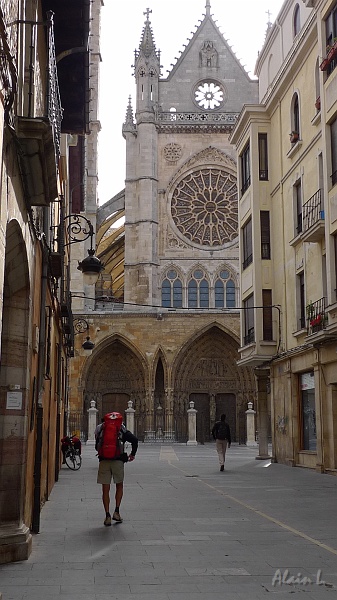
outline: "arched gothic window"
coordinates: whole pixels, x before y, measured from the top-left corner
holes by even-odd
[[[233,308],[236,306],[235,285],[234,281],[231,278],[229,271],[224,270],[219,273],[219,276],[215,283],[215,308]]]
[[[291,127],[292,133],[298,134],[297,135],[299,139],[300,136],[300,124],[299,103],[299,98],[297,93],[296,92],[293,96],[292,100],[291,119]]]
[[[293,15],[293,33],[294,37],[299,33],[300,29],[300,9],[299,4],[296,4]]]
[[[174,269],[169,269],[166,274],[166,276],[162,283],[162,306],[165,307],[182,308],[182,283],[176,270]]]
[[[195,269],[191,275],[190,280],[188,284],[188,308],[209,308],[209,284],[206,278],[204,271],[201,269]]]

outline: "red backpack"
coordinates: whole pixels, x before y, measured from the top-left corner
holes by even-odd
[[[108,459],[115,459],[119,457],[123,451],[121,437],[121,429],[123,421],[123,416],[119,413],[113,412],[105,415],[104,420],[97,437],[95,446],[98,453],[99,458]]]

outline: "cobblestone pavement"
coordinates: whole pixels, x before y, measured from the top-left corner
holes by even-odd
[[[136,460],[126,466],[126,478],[121,513],[125,522],[105,528],[100,486],[96,485],[97,459],[93,446],[83,447],[83,467],[75,473],[63,465],[59,480],[41,513],[41,533],[33,537],[33,551],[29,560],[0,566],[0,597],[4,600],[200,600],[214,600],[215,596],[230,600],[294,599],[309,600],[333,599],[337,597],[337,477],[255,460],[257,450],[234,444],[228,452],[224,472],[220,473],[214,444],[194,447],[179,444],[165,445],[140,445]]]

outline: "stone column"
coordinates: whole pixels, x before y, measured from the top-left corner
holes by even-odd
[[[247,434],[246,445],[249,447],[256,447],[257,445],[255,438],[255,416],[256,412],[253,408],[253,404],[252,402],[248,402],[248,410],[245,411],[246,416]]]
[[[256,459],[259,460],[264,460],[270,458],[268,451],[268,400],[267,387],[269,376],[269,370],[255,369],[255,374],[257,385],[257,419],[258,441],[259,453]]]
[[[88,438],[86,444],[87,445],[95,445],[95,431],[97,424],[97,417],[98,411],[96,408],[96,404],[94,400],[91,400],[90,404],[90,408],[88,410]]]
[[[187,445],[192,445],[196,446],[197,445],[196,436],[196,419],[197,411],[194,407],[195,403],[192,401],[189,402],[190,409],[187,410],[188,416],[188,438]]]
[[[173,392],[172,388],[165,388],[165,397],[166,395],[165,402],[166,410],[164,432],[164,437],[168,439],[174,439],[175,435],[173,423],[174,423],[173,418]]]
[[[130,399],[128,402],[128,407],[125,412],[126,416],[126,427],[130,432],[134,434],[135,430],[135,409],[133,409],[133,403]]]

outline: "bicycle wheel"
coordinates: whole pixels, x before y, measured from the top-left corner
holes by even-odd
[[[82,463],[82,459],[78,452],[73,450],[74,449],[71,449],[66,452],[65,457],[65,461],[68,467],[72,470],[76,470],[80,469]]]

